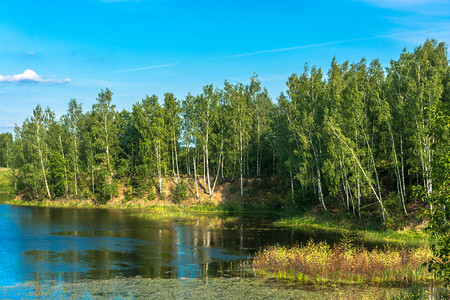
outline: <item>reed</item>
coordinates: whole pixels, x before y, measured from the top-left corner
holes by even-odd
[[[255,255],[253,262],[253,267],[257,276],[282,279],[293,280],[302,283],[342,283],[346,284],[350,283],[373,284],[407,285],[417,282],[425,282],[431,280],[431,276],[423,265],[431,256],[430,250],[426,246],[414,249],[385,247],[385,249],[375,249],[370,251],[361,246],[357,247],[347,240],[343,240],[333,246],[323,242],[316,243],[311,240],[305,245],[296,245],[292,247],[276,246],[267,247]]]

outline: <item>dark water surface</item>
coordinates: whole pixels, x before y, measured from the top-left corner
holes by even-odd
[[[133,211],[123,210],[101,209],[27,207],[4,205],[0,205],[0,287],[28,281],[55,280],[63,282],[74,282],[84,279],[107,279],[140,275],[145,278],[184,278],[235,277],[241,275],[240,262],[252,257],[257,250],[264,246],[278,244],[288,245],[307,241],[311,236],[303,232],[273,227],[270,218],[245,216],[200,218],[187,224],[171,220],[162,221],[150,220],[133,215]],[[313,239],[340,239],[335,236],[317,236]]]

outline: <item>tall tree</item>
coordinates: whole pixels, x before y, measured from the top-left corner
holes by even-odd
[[[166,149],[166,140],[165,119],[164,110],[159,103],[157,96],[153,95],[150,97],[148,96],[133,107],[133,111],[136,129],[139,134],[139,154],[143,163],[146,167],[146,173],[152,177],[155,173],[158,178],[158,184],[160,195],[162,192],[162,183],[163,169],[166,165],[165,160],[166,154],[163,149]]]
[[[194,129],[196,120],[194,114],[194,96],[188,94],[182,102],[181,110],[182,120],[182,127],[183,145],[185,149],[186,167],[186,173],[191,176],[191,169],[190,160],[191,154],[190,152],[193,145],[195,145],[194,138]]]
[[[215,139],[213,130],[214,126],[217,121],[217,108],[219,97],[218,91],[211,85],[208,85],[203,88],[203,93],[195,98],[195,114],[198,119],[198,125],[196,133],[197,140],[201,146],[204,164],[203,165],[204,179],[205,191],[211,196],[210,160],[210,146],[211,140]]]
[[[234,131],[234,138],[238,154],[240,181],[240,193],[243,197],[243,179],[245,168],[245,159],[248,149],[249,136],[251,128],[252,117],[248,91],[244,85],[240,83],[233,85],[225,81],[225,94],[231,110],[232,119],[232,123],[231,125]]]
[[[267,138],[267,133],[270,127],[270,121],[269,114],[272,108],[272,103],[268,95],[267,89],[261,87],[261,83],[256,74],[251,78],[251,82],[249,88],[249,92],[252,100],[254,112],[254,121],[255,125],[253,126],[256,133],[256,176],[259,177],[261,176],[261,169],[263,158],[262,143],[264,138]]]
[[[323,120],[324,83],[322,79],[322,74],[320,69],[312,68],[310,76],[308,73],[309,69],[306,64],[303,75],[292,74],[287,83],[288,88],[287,93],[288,99],[291,104],[288,109],[284,109],[289,125],[289,129],[294,135],[297,151],[297,153],[307,160],[306,169],[313,170],[310,174],[312,186],[315,192],[317,187],[317,193],[319,201],[325,210],[327,210],[324,200],[324,192],[322,168],[323,166],[321,136],[320,128],[322,128]],[[309,172],[304,169],[304,173]],[[301,177],[302,173],[297,176]]]
[[[166,115],[165,124],[168,129],[169,129],[170,149],[172,160],[172,173],[177,175],[177,181],[179,181],[180,177],[179,167],[178,162],[178,141],[180,133],[181,122],[180,111],[180,105],[178,101],[172,93],[164,93],[164,99],[165,117]]]
[[[118,142],[115,105],[111,103],[112,92],[107,88],[98,94],[97,101],[92,107],[92,121],[93,121],[91,129],[92,130],[94,146],[96,150],[96,159],[99,163],[99,168],[98,177],[102,179],[102,186],[101,195],[105,200],[109,200],[113,194],[114,184],[113,185],[114,167],[115,153]]]
[[[47,108],[44,112],[39,104],[33,111],[33,115],[30,120],[30,124],[33,128],[32,145],[34,149],[38,156],[38,162],[42,171],[41,175],[43,179],[45,185],[46,191],[48,198],[51,198],[51,195],[47,177],[48,169],[48,155],[49,149],[46,143],[46,136],[48,129],[48,123],[51,111]]]
[[[74,98],[69,101],[69,106],[66,115],[62,118],[66,124],[68,131],[69,136],[68,137],[71,145],[70,152],[72,163],[74,191],[75,195],[78,195],[79,167],[79,157],[80,131],[81,123],[83,116],[82,105],[78,103]]]

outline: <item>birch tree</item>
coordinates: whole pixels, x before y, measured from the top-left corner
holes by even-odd
[[[249,98],[245,88],[242,84],[239,83],[234,85],[225,82],[225,96],[230,106],[232,117],[232,126],[234,131],[236,147],[239,157],[240,190],[241,197],[243,194],[243,180],[245,164],[245,156],[248,150],[248,145],[249,135],[251,128],[251,107],[249,104]]]
[[[48,146],[46,143],[46,135],[48,128],[48,119],[50,110],[43,111],[40,105],[39,105],[33,110],[33,114],[30,120],[30,125],[32,125],[33,131],[33,137],[32,141],[35,155],[37,155],[37,159],[41,170],[41,174],[45,187],[46,193],[49,199],[51,199],[51,195],[47,177],[49,160],[48,162]]]
[[[178,161],[178,141],[180,133],[181,120],[180,115],[180,105],[178,101],[171,92],[164,94],[164,106],[166,118],[165,125],[169,130],[170,149],[172,161],[172,173],[177,176],[177,183],[180,178],[179,166]]]
[[[203,167],[205,191],[211,196],[210,160],[210,146],[211,140],[215,138],[213,130],[215,122],[217,122],[217,108],[219,97],[218,91],[211,85],[208,85],[203,88],[203,93],[195,98],[195,114],[198,119],[198,125],[196,133],[197,139],[203,153]]]
[[[102,198],[109,200],[113,193],[114,188],[113,179],[115,170],[114,169],[114,164],[117,142],[117,131],[115,105],[111,104],[112,98],[111,100],[112,93],[109,89],[105,89],[98,94],[97,101],[92,107],[92,119],[93,123],[91,128],[94,139],[93,140],[96,151],[96,159],[99,163],[99,171],[97,176],[102,179],[101,194]]]
[[[71,146],[69,152],[72,159],[73,182],[74,186],[74,194],[78,196],[79,166],[79,161],[80,133],[82,118],[83,117],[82,106],[74,99],[69,100],[69,106],[66,114],[63,119],[67,126],[69,135],[68,138],[70,142]]]

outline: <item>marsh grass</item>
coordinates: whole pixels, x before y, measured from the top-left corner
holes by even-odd
[[[346,238],[332,247],[324,242],[316,243],[311,240],[304,245],[296,245],[292,247],[272,246],[264,249],[255,255],[253,262],[253,267],[257,276],[282,279],[304,283],[320,284],[333,283],[347,284],[408,285],[417,282],[425,282],[431,280],[431,276],[423,265],[430,257],[431,253],[428,247],[423,247],[412,249],[405,247],[401,248],[385,247],[385,249],[374,249],[370,251],[361,246],[356,247]]]
[[[227,215],[222,212],[214,212],[206,211],[202,212],[200,211],[184,210],[177,208],[168,207],[164,206],[156,206],[148,209],[135,210],[132,215],[142,218],[150,220],[156,220],[160,221],[171,220],[175,220],[179,222],[188,223],[194,222],[198,223],[207,222],[211,226],[215,224],[226,222],[232,222],[238,220],[239,217],[235,216],[231,216]]]

